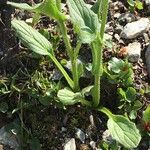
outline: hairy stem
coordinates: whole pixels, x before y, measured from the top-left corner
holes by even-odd
[[[112,115],[111,111],[104,107],[102,107],[97,110],[100,111],[107,115],[109,119],[110,118],[113,118],[113,113]]]
[[[95,52],[95,56],[97,60],[97,62],[94,61],[94,62],[96,66],[94,66],[94,88],[92,96],[93,98],[93,106],[96,107],[99,105],[100,101],[100,82],[101,76],[103,72],[103,67],[102,63],[103,63],[102,59],[103,45],[105,26],[107,20],[108,6],[108,0],[102,0],[102,21],[100,31],[100,37],[98,34],[97,38],[92,44],[93,51]]]
[[[94,44],[93,42],[93,46],[92,46],[94,51],[97,51],[96,58],[94,59],[98,59],[97,60],[96,64],[93,65],[96,65],[94,71],[94,82],[93,97],[93,106],[96,107],[99,105],[100,101],[100,78],[102,74],[103,71],[101,70],[103,69],[102,62],[102,50],[103,46],[100,40],[99,42],[97,38],[97,40]]]

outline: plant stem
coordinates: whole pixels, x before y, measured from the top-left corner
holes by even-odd
[[[100,111],[107,115],[109,119],[110,118],[113,118],[113,115],[110,110],[105,107],[100,107],[102,108],[98,108],[98,111]]]
[[[80,42],[79,41],[75,49],[74,50],[74,55],[72,63],[72,70],[74,85],[74,91],[77,92],[80,90],[79,83],[79,74],[78,70],[79,72],[78,67],[78,63],[77,59],[80,48],[82,43]]]
[[[92,45],[94,51],[97,51],[96,58],[94,58],[98,61],[93,65],[96,65],[94,71],[94,89],[92,97],[93,95],[93,106],[96,107],[99,105],[100,101],[100,78],[102,74],[102,68],[103,70],[102,61],[102,48],[103,46],[100,40],[99,42],[93,43],[93,47]]]
[[[71,88],[74,88],[74,84],[72,80],[62,66],[55,57],[51,54],[49,54],[50,59],[52,60],[61,72],[67,81]]]
[[[93,106],[96,107],[99,105],[100,101],[100,79],[103,72],[103,67],[102,62],[103,64],[102,58],[103,52],[102,54],[104,36],[105,26],[107,20],[108,6],[108,0],[102,0],[102,21],[100,31],[100,37],[98,34],[97,38],[92,44],[93,51],[95,52],[95,55],[97,62],[94,61],[94,62],[96,66],[94,66],[94,90],[92,95],[93,97]]]
[[[73,51],[73,49],[70,43],[70,41],[67,34],[67,29],[65,25],[64,21],[60,21],[58,22],[59,24],[60,30],[62,34],[64,42],[66,47],[67,53],[70,58],[72,67],[72,71],[74,86],[70,88],[72,88],[76,93],[79,89],[79,82],[78,71],[77,56],[79,50],[81,46],[80,45],[78,46],[77,44],[77,52]]]
[[[100,31],[100,38],[103,40],[105,30],[105,26],[107,21],[108,7],[108,1],[110,0],[103,0],[102,3],[102,21]]]

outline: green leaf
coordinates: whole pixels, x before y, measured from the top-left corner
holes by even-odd
[[[132,87],[128,87],[127,91],[126,92],[126,97],[129,102],[131,102],[135,100],[136,98],[136,90]]]
[[[101,0],[97,0],[95,4],[91,7],[91,10],[96,14],[100,13],[99,12],[99,9],[102,10],[101,7],[102,9],[102,1]]]
[[[142,108],[143,104],[138,100],[137,99],[134,103],[133,107],[131,108],[134,110],[138,110]]]
[[[1,102],[0,105],[0,112],[5,113],[8,111],[8,104],[5,102]]]
[[[143,3],[138,0],[136,0],[135,6],[136,4],[137,9],[142,10],[143,8]]]
[[[124,147],[129,148],[136,148],[138,145],[141,139],[141,136],[138,129],[136,127],[134,123],[130,121],[126,118],[120,115],[113,115],[113,117],[110,117],[107,123],[108,128],[112,136],[112,138],[113,138],[124,146]]]
[[[42,14],[46,15],[53,18],[57,20],[64,20],[66,19],[65,15],[61,13],[57,7],[56,2],[56,0],[44,0],[44,1],[38,4],[36,4],[32,7],[29,5],[25,3],[20,3],[8,2],[6,3],[10,5],[18,8],[27,10]]]
[[[143,113],[143,120],[146,122],[150,122],[150,105],[148,105],[146,109]]]
[[[136,119],[137,115],[137,111],[133,110],[129,113],[129,117],[131,120]]]
[[[59,90],[57,94],[58,97],[61,102],[65,105],[73,105],[79,102],[80,102],[81,97],[82,97],[80,93],[79,92],[75,93],[70,90],[71,89],[65,88],[60,90]]]
[[[98,20],[98,16],[91,10],[83,0],[67,0],[67,3],[68,5],[71,18],[71,22],[72,21],[76,31],[78,33],[80,40],[81,38],[82,43],[90,43],[95,40],[96,36],[100,29],[100,25]]]
[[[39,101],[42,105],[47,106],[49,106],[51,101],[51,100],[49,96],[41,96],[40,94],[39,99]]]
[[[132,7],[134,7],[135,3],[134,0],[127,0],[128,4]]]
[[[83,96],[86,95],[90,95],[92,91],[93,87],[93,85],[89,86],[88,86],[82,89],[82,92],[81,92]]]
[[[12,26],[15,31],[17,34],[17,35],[24,45],[25,46],[33,51],[38,54],[43,55],[49,55],[52,49],[52,47],[48,40],[37,31],[23,21],[13,20],[12,21]]]
[[[123,67],[125,63],[124,61],[119,59],[115,57],[113,57],[108,63],[108,68],[109,70],[114,72],[115,73],[120,73],[122,68],[123,68]]]
[[[121,88],[119,88],[118,87],[117,92],[121,99],[125,100],[126,99],[126,95],[125,91]]]

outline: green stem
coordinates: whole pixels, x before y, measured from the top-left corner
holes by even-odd
[[[108,7],[108,1],[110,0],[103,0],[102,3],[102,21],[100,31],[100,36],[103,41],[104,34],[105,28],[105,26],[107,21]]]
[[[62,34],[64,42],[66,47],[67,53],[70,58],[72,67],[72,71],[74,86],[72,88],[75,92],[78,91],[79,91],[79,83],[78,70],[77,57],[79,50],[81,46],[81,44],[78,44],[74,51],[73,50],[71,46],[70,41],[67,34],[67,29],[64,22],[63,21],[59,21],[59,24],[60,30]]]
[[[94,58],[98,60],[97,61],[95,65],[96,65],[94,71],[94,89],[92,97],[93,95],[93,106],[96,107],[99,105],[100,101],[100,79],[103,71],[102,60],[102,50],[103,46],[100,40],[99,43],[97,38],[97,42],[93,43],[93,47],[94,51],[97,51],[96,58]]]
[[[94,54],[96,58],[93,58],[97,60],[97,62],[93,61],[95,64],[93,65],[96,65],[94,69],[95,73],[94,71],[94,90],[92,95],[93,97],[93,106],[96,107],[99,105],[100,101],[100,79],[103,72],[103,68],[102,63],[103,63],[102,58],[103,50],[102,52],[103,46],[103,40],[104,36],[105,26],[107,20],[108,6],[108,0],[103,0],[102,3],[102,21],[100,31],[100,37],[98,34],[96,41],[95,40],[92,44],[93,51],[95,52]]]
[[[62,66],[55,57],[51,54],[49,54],[50,59],[52,60],[61,72],[64,76],[71,88],[75,87],[74,86],[74,84],[72,80]]]
[[[108,118],[113,118],[113,115],[110,110],[105,107],[100,107],[102,108],[98,108],[97,110],[102,112],[108,116]]]
[[[59,26],[64,42],[66,47],[67,53],[71,60],[72,62],[73,58],[73,52],[72,47],[70,43],[70,41],[68,37],[66,25],[65,25],[64,21],[58,21]]]
[[[83,43],[79,42],[78,43],[75,49],[74,50],[74,55],[72,63],[72,70],[74,85],[74,91],[77,92],[80,90],[79,83],[79,75],[78,70],[79,72],[78,67],[78,63],[77,59],[79,51],[81,47],[81,44]]]

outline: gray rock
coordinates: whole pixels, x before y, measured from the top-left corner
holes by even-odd
[[[65,143],[63,150],[76,150],[76,148],[75,139],[73,138],[71,139]]]
[[[119,16],[118,20],[119,24],[124,25],[128,23],[132,22],[136,20],[136,18],[132,13],[128,12],[126,13],[124,13]]]
[[[141,55],[141,44],[138,42],[132,42],[134,43],[130,43],[127,47],[128,59],[129,61],[135,63],[136,61],[137,63]]]
[[[145,0],[145,4],[148,5],[150,5],[150,0]]]
[[[16,135],[12,133],[6,131],[5,128],[6,127],[2,127],[0,130],[0,143],[2,143],[4,145],[8,146],[13,149],[16,150],[20,149],[19,148],[19,143],[18,143]]]
[[[150,78],[150,45],[149,45],[146,51],[145,56],[147,69],[149,78]]]
[[[76,136],[79,140],[80,139],[81,142],[84,143],[86,138],[86,137],[85,133],[80,129],[78,128],[74,129],[76,130]]]
[[[148,18],[141,18],[140,20],[130,23],[127,24],[124,28],[120,35],[122,38],[127,39],[133,39],[141,35],[147,31],[149,30],[150,26],[150,22]]]

